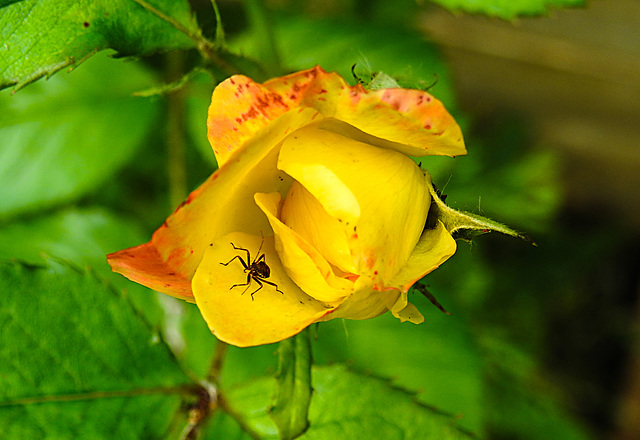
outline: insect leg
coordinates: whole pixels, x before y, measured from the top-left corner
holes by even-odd
[[[247,276],[247,280],[246,283],[240,284],[236,284],[231,287],[230,290],[236,287],[243,286],[248,286],[242,294],[244,294],[249,287],[251,283],[251,276],[250,272]]]
[[[276,283],[271,282],[266,280],[262,278],[255,278],[254,276],[254,280],[256,280],[256,282],[260,281],[267,284],[274,286],[276,291],[282,293],[280,294],[284,294],[284,292],[280,290],[279,289]]]
[[[263,288],[263,286],[262,282],[264,282],[269,283],[256,277],[252,278],[259,284],[259,287],[253,292],[251,294],[252,301],[254,300],[253,295],[257,292]]]
[[[219,264],[226,266],[230,264],[231,262],[237,258],[241,263],[244,267],[246,269],[248,269],[248,267],[244,260],[243,260],[241,256],[236,255],[236,256],[232,258],[229,262],[225,263],[220,262],[222,263]]]
[[[247,268],[251,261],[250,254],[249,250],[248,250],[245,248],[235,246],[232,242],[231,244],[235,250],[240,250],[245,251],[247,255],[247,261],[245,265],[245,268]]]

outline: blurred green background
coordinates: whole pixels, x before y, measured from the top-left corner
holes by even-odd
[[[401,324],[388,315],[364,322],[345,321],[319,324],[313,352],[318,364],[345,363],[356,371],[392,379],[394,385],[414,392],[418,401],[459,417],[461,426],[490,439],[640,439],[640,366],[638,338],[640,279],[640,81],[639,1],[594,0],[584,9],[555,10],[542,17],[521,17],[514,21],[449,11],[433,4],[406,0],[395,2],[273,0],[266,3],[267,23],[258,2],[220,1],[219,6],[228,41],[245,73],[268,77],[277,65],[283,73],[319,64],[326,70],[336,70],[352,83],[351,67],[365,81],[379,70],[396,78],[401,86],[425,88],[442,100],[462,125],[469,153],[466,157],[421,159],[451,206],[497,219],[533,237],[537,247],[506,237],[484,234],[469,244],[459,240],[457,254],[423,281],[453,316],[445,316],[417,293],[409,297],[427,318],[423,325]],[[161,329],[183,366],[199,377],[205,377],[216,345],[195,307],[151,292],[110,272],[104,254],[145,242],[181,200],[216,168],[206,137],[206,113],[214,83],[224,79],[223,73],[195,71],[181,87],[161,94],[163,85],[178,80],[199,62],[194,49],[125,60],[111,59],[102,51],[77,68],[34,83],[15,93],[0,91],[0,259],[38,265],[52,258],[88,268],[127,294],[155,328]],[[229,348],[223,371],[223,383],[230,387],[275,371],[275,345],[246,349]],[[209,2],[193,1],[198,20],[210,38],[216,26]],[[265,23],[273,39],[265,38]]]

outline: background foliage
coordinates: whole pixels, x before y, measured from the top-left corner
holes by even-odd
[[[470,246],[460,241],[457,255],[423,281],[453,316],[443,315],[419,294],[411,298],[427,319],[423,325],[400,324],[388,315],[373,320],[324,323],[315,328],[311,427],[301,438],[403,438],[588,439],[605,432],[614,416],[604,400],[595,419],[575,409],[585,408],[570,379],[559,375],[555,356],[572,340],[556,333],[567,309],[588,307],[585,272],[624,249],[623,235],[611,232],[612,222],[597,230],[565,208],[558,160],[552,151],[530,144],[525,121],[501,117],[490,122],[455,104],[455,83],[437,48],[413,27],[415,15],[429,10],[415,1],[317,2],[304,0],[219,2],[224,34],[211,4],[203,1],[148,0],[88,1],[0,0],[0,88],[0,150],[0,424],[7,439],[52,438],[194,438],[198,427],[200,438],[278,438],[275,426],[268,416],[277,361],[275,345],[244,349],[218,345],[194,306],[156,294],[109,271],[104,254],[144,242],[172,209],[217,166],[206,138],[206,111],[214,85],[236,71],[261,79],[318,64],[355,82],[350,69],[367,82],[381,70],[406,87],[427,88],[444,102],[462,124],[470,154],[467,158],[429,158],[422,161],[453,206],[496,218],[535,236],[537,248],[504,237],[480,237]],[[462,13],[481,13],[504,19],[547,12],[554,7],[582,5],[580,0],[457,1],[437,0],[438,5]],[[207,410],[207,383],[216,383],[219,398],[211,413]],[[589,318],[577,316],[579,329]],[[604,380],[595,393],[604,393]]]

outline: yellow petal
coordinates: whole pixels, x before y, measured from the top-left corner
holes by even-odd
[[[240,230],[257,235],[270,229],[268,222],[253,200],[253,194],[259,191],[278,192],[285,195],[292,181],[288,175],[278,170],[276,166],[281,141],[292,131],[311,122],[318,114],[313,110],[307,109],[300,112],[286,114],[256,135],[241,150],[188,197],[153,235],[150,243],[111,254],[108,258],[115,270],[130,279],[156,290],[186,299],[192,298],[190,290],[190,281],[207,247],[217,238],[230,232]]]
[[[350,87],[337,73],[327,73],[318,66],[259,84],[242,75],[236,75],[219,84],[214,91],[208,117],[208,137],[220,166],[227,162],[233,154],[243,148],[246,142],[285,113],[303,108],[315,109],[324,117],[333,118],[343,121],[369,136],[385,146],[413,156],[435,155],[447,155],[454,156],[466,154],[460,128],[441,103],[425,91],[398,89],[366,90],[360,85]]]
[[[322,303],[311,298],[299,289],[286,274],[275,251],[273,237],[262,237],[238,232],[233,232],[222,237],[206,248],[201,262],[193,278],[192,287],[196,302],[212,333],[221,340],[234,345],[242,347],[273,343],[293,336],[331,311]],[[258,249],[262,246],[260,253],[265,253],[265,260],[270,269],[270,276],[266,278],[261,289],[251,295],[259,286],[255,280],[251,280],[247,290],[245,286],[232,288],[233,285],[246,283],[247,275],[241,262],[235,257],[240,255],[246,262],[246,251],[234,249],[231,244],[249,250],[252,260],[259,256]],[[265,281],[274,282],[282,293],[276,291],[276,286],[268,285]]]
[[[391,308],[392,314],[402,322],[408,321],[417,324],[424,322],[424,317],[414,305],[408,302],[407,297],[407,291],[401,293],[397,301]]]
[[[294,181],[284,201],[280,218],[282,222],[297,233],[309,243],[334,266],[346,274],[354,274],[358,271],[349,247],[349,242],[344,228],[337,218],[330,215],[320,203],[306,188],[296,181]],[[355,198],[349,190],[349,196],[357,206]],[[339,218],[343,219],[348,216],[338,213]],[[336,202],[336,199],[329,199],[328,203]]]
[[[397,151],[373,146],[344,137],[336,133],[319,129],[314,124],[297,131],[285,139],[282,144],[278,167],[298,181],[314,196],[330,215],[334,216],[344,228],[355,263],[358,274],[364,274],[376,280],[378,290],[382,290],[388,281],[404,266],[420,236],[425,222],[430,202],[427,179],[413,161]],[[305,213],[301,210],[292,209],[288,213],[288,218],[293,218],[298,212]],[[319,227],[318,237],[322,235],[322,227],[311,224],[308,228]]]
[[[425,230],[420,238],[407,263],[389,284],[403,292],[407,292],[412,285],[427,274],[438,268],[442,263],[455,253],[456,249],[456,243],[444,226],[442,222],[438,221],[435,228]]]
[[[396,290],[390,290],[384,291],[374,290],[372,280],[365,277],[360,277],[355,283],[353,294],[348,297],[334,310],[319,320],[326,321],[338,318],[361,320],[373,318],[387,312],[397,302],[400,292]]]
[[[353,291],[353,281],[336,276],[326,259],[312,246],[278,219],[282,203],[282,197],[277,193],[270,194],[255,194],[256,203],[267,216],[275,235],[276,248],[286,272],[304,292],[317,300],[336,306],[348,295]]]
[[[451,115],[447,112],[442,103],[427,92],[407,89],[384,89],[369,91],[355,87],[347,94],[342,92],[336,105],[336,113],[332,116],[336,119],[343,121],[368,134],[395,143],[395,148],[402,153],[413,156],[438,155],[456,156],[466,154],[461,129]]]
[[[456,156],[466,154],[462,133],[459,126],[440,101],[425,91],[396,88],[392,89],[366,90],[360,85],[349,87],[340,76],[334,73],[328,73],[317,67],[303,74],[314,74],[314,81],[307,83],[307,91],[298,95],[303,97],[299,104],[317,109],[323,116],[344,122],[377,141],[365,142],[394,149],[405,154],[413,156],[440,155]]]

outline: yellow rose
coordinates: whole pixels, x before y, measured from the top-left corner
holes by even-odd
[[[208,120],[208,135],[220,168],[177,209],[154,234],[149,243],[108,255],[113,270],[145,286],[197,304],[212,332],[221,340],[242,347],[276,342],[296,334],[312,323],[336,318],[367,319],[390,310],[399,319],[419,323],[424,318],[407,300],[407,293],[412,284],[436,268],[456,251],[456,244],[441,221],[425,227],[431,204],[430,179],[409,156],[443,155],[458,156],[466,153],[459,127],[440,102],[424,91],[401,89],[365,90],[361,85],[349,86],[340,76],[317,67],[258,84],[241,75],[231,77],[214,89]]]

